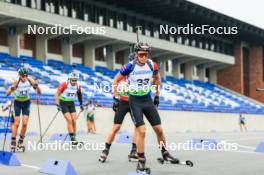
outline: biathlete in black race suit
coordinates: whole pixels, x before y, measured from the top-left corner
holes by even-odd
[[[76,73],[72,72],[68,75],[68,78],[67,82],[63,82],[58,88],[56,93],[55,94],[57,109],[62,112],[67,123],[67,128],[72,144],[73,145],[77,145],[78,143],[76,139],[76,128],[77,130],[76,123],[77,118],[74,100],[78,97],[78,100],[80,104],[80,108],[82,112],[84,108],[83,108],[82,104],[83,105],[82,97],[81,88],[78,84],[77,81],[79,79],[79,75]]]
[[[30,111],[30,105],[31,103],[29,94],[30,92],[31,87],[33,87],[40,96],[41,92],[41,91],[38,85],[37,81],[34,80],[28,77],[28,71],[27,69],[23,67],[18,70],[19,78],[18,80],[14,81],[11,87],[7,90],[6,95],[8,96],[12,94],[13,93],[15,99],[14,102],[14,106],[15,116],[13,120],[12,128],[11,147],[11,151],[13,151],[13,153],[16,149],[21,149],[25,150],[24,141],[28,124],[29,117]],[[20,123],[20,119],[21,111],[23,116],[22,121],[22,125],[20,135],[20,137],[17,144],[16,145],[16,141],[17,131]]]
[[[114,100],[113,107],[114,112],[115,110],[114,123],[112,129],[109,134],[107,140],[105,144],[105,148],[100,156],[99,161],[103,163],[104,162],[105,162],[109,153],[111,145],[114,140],[116,135],[120,129],[122,125],[124,119],[127,113],[130,113],[131,116],[131,114],[128,99],[129,101],[127,89],[127,84],[126,77],[122,77],[124,78],[119,82],[120,91],[119,92],[119,97],[115,96],[113,100]],[[129,155],[129,159],[132,158],[136,159],[137,157],[137,153],[136,138],[135,133],[133,137],[132,147]],[[133,54],[132,53],[129,57],[129,60],[133,60],[134,58]]]
[[[146,168],[145,147],[144,143],[146,131],[145,124],[143,120],[143,113],[151,125],[156,134],[159,146],[161,144],[161,151],[163,159],[168,161],[170,159],[176,160],[176,158],[172,157],[169,153],[166,148],[166,139],[163,130],[161,126],[161,122],[159,114],[157,110],[157,106],[159,105],[159,97],[160,93],[159,89],[161,85],[161,81],[159,72],[157,64],[152,61],[149,57],[149,55],[151,48],[147,43],[142,43],[140,42],[135,45],[135,60],[131,61],[127,64],[121,68],[120,72],[116,75],[113,82],[114,94],[114,98],[117,99],[118,95],[117,84],[125,77],[127,77],[130,109],[131,109],[132,118],[136,128],[136,139],[138,159],[137,172],[150,172],[150,168]],[[156,95],[153,102],[151,95],[151,88],[154,83],[156,90]]]

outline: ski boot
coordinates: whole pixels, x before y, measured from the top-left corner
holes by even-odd
[[[23,139],[25,138],[21,137],[20,138],[17,145],[17,151],[21,152],[25,152],[25,147],[23,143],[24,140]]]
[[[145,166],[146,160],[138,160],[138,162],[136,172],[142,174],[148,174],[149,175],[151,173],[151,169]]]
[[[138,160],[137,151],[134,149],[133,148],[128,156],[128,161],[131,162],[133,160]]]
[[[11,143],[11,147],[10,148],[11,152],[16,152],[16,141],[13,141],[12,139]]]
[[[71,143],[72,147],[76,147],[78,144],[79,143],[75,140],[73,141],[71,141]]]
[[[104,163],[106,160],[109,153],[109,149],[105,148],[102,152],[102,154],[100,156],[99,161],[102,163]]]

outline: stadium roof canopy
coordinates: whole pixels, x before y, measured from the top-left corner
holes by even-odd
[[[107,7],[115,8],[119,10],[122,9],[126,12],[131,11],[131,13],[136,13],[143,16],[147,19],[151,18],[173,24],[181,25],[188,24],[197,24],[195,25],[209,24],[213,26],[237,26],[239,31],[239,35],[229,36],[222,36],[235,41],[239,41],[244,40],[256,44],[264,44],[264,30],[260,28],[239,20],[209,9],[185,0],[95,0],[94,3],[104,5]],[[90,0],[85,2],[92,3],[94,0]],[[86,1],[84,0],[73,0],[76,1]]]

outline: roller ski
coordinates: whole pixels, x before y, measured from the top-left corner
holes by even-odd
[[[166,163],[171,164],[186,165],[190,167],[193,167],[193,162],[189,160],[184,161],[180,161],[180,160],[172,156],[166,151],[166,153],[165,151],[162,155],[162,158],[159,158],[157,159],[160,164],[164,164]]]
[[[146,161],[144,160],[138,160],[138,162],[136,172],[142,174],[148,174],[149,175],[151,173],[151,169],[145,166]]]
[[[25,146],[23,144],[19,144],[17,147],[17,151],[20,152],[25,152]]]
[[[83,142],[79,142],[75,140],[76,141],[71,141],[71,144],[72,148],[77,148],[78,147],[79,148],[85,144]]]
[[[18,152],[25,152],[25,147],[23,143],[23,140],[21,139],[19,139],[16,149]]]
[[[100,154],[99,162],[104,163],[105,162],[107,158],[109,153],[109,149],[104,149],[101,155]]]
[[[137,151],[132,149],[129,155],[128,156],[128,160],[129,162],[133,161],[137,161],[138,160]]]

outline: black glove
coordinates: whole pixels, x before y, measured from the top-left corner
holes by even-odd
[[[159,96],[155,96],[154,101],[154,106],[155,104],[158,108],[159,104]]]
[[[83,105],[80,105],[80,108],[82,112],[84,109]]]
[[[56,104],[57,108],[58,111],[62,111],[61,106],[58,104]]]
[[[116,112],[119,106],[119,99],[115,97],[113,97],[113,110]]]

